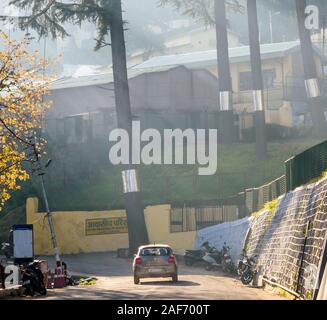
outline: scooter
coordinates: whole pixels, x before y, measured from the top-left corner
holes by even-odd
[[[22,277],[22,285],[24,289],[25,287],[25,294],[33,297],[34,296],[36,292],[42,295],[46,295],[47,294],[47,290],[45,287],[43,279],[43,275],[41,271],[38,267],[38,261],[34,261],[26,266],[25,269],[23,266]]]
[[[205,268],[207,271],[218,270],[222,265],[222,253],[214,247],[212,247],[210,251],[211,252],[206,252],[203,258],[203,259],[206,263]]]

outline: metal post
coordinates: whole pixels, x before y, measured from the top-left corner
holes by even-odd
[[[296,293],[300,294],[300,283],[304,261],[305,253],[307,245],[309,231],[310,231],[312,225],[312,221],[308,221],[306,226],[305,233],[304,241],[302,249],[301,256],[300,264],[298,273],[297,278]]]
[[[269,10],[269,17],[270,33],[270,43],[273,43],[273,32],[272,17],[272,12],[273,11]]]
[[[43,197],[46,210],[49,227],[50,229],[51,239],[55,255],[56,262],[56,266],[59,268],[63,267],[62,266],[58,248],[53,221],[51,212],[49,207],[47,195],[46,190],[44,185],[43,172],[39,174],[40,179]]]
[[[270,43],[274,43],[273,30],[273,20],[272,20],[274,16],[280,15],[280,12],[275,12],[274,15],[270,9],[269,11],[269,18],[270,34]]]
[[[43,198],[46,211],[46,214],[49,226],[51,238],[52,245],[54,250],[56,265],[54,276],[53,287],[58,288],[63,288],[66,284],[65,276],[63,270],[62,264],[59,253],[55,232],[52,216],[49,205],[46,191],[44,183],[44,177],[43,179],[44,174],[40,159],[37,151],[34,146],[34,152],[36,157],[37,169],[40,180]]]

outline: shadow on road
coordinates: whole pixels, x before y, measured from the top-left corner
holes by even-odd
[[[164,286],[175,287],[179,287],[200,286],[200,284],[195,282],[189,281],[179,281],[176,283],[169,281],[150,281],[142,282],[142,279],[141,281],[141,285],[144,286]]]

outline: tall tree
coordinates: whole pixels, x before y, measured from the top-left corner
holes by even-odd
[[[220,92],[220,103],[222,114],[222,120],[223,136],[231,136],[233,130],[230,130],[233,117],[229,111],[232,110],[230,94],[232,90],[230,81],[231,77],[229,67],[227,31],[228,22],[226,18],[225,5],[227,9],[243,13],[243,7],[240,1],[231,1],[211,0],[196,0],[192,1],[180,0],[161,0],[162,4],[170,3],[174,5],[176,9],[183,10],[183,13],[188,15],[207,24],[216,25],[217,35],[217,46]],[[256,141],[257,158],[261,160],[265,159],[267,155],[265,119],[264,106],[262,74],[257,11],[256,7],[256,3],[250,1],[247,6],[249,16],[248,20],[249,28],[251,55],[251,60],[253,79],[253,92],[255,112],[254,115],[255,119]]]
[[[316,136],[322,138],[326,138],[327,134],[327,125],[322,107],[322,102],[317,70],[315,62],[314,51],[312,45],[311,34],[310,30],[306,28],[306,7],[307,5],[306,0],[296,0],[296,9],[301,47],[304,70],[304,74],[306,90],[311,113],[314,130]]]
[[[80,24],[86,21],[94,23],[97,28],[96,44],[95,49],[98,50],[104,46],[111,45],[112,55],[117,119],[119,128],[125,129],[131,138],[132,118],[126,61],[126,51],[124,35],[124,24],[122,14],[121,0],[75,0],[68,3],[64,3],[54,0],[12,0],[10,4],[27,11],[31,11],[29,15],[19,17],[18,22],[19,27],[24,30],[31,28],[37,31],[41,37],[46,37],[50,35],[54,38],[69,36],[64,27],[64,23],[69,23]],[[129,247],[131,252],[135,252],[138,246],[148,243],[148,236],[145,223],[144,210],[142,195],[137,168],[132,165],[123,165],[122,170],[123,190],[129,230]],[[110,35],[111,43],[107,39]]]
[[[257,159],[261,160],[265,160],[267,156],[266,126],[265,119],[263,84],[261,54],[259,34],[258,18],[257,9],[257,0],[247,0],[248,25],[251,62],[253,89],[254,119],[255,118],[256,146]]]
[[[294,13],[296,17],[298,26],[298,32],[300,40],[303,64],[305,85],[308,99],[309,109],[312,119],[314,132],[315,136],[322,138],[326,138],[327,134],[327,126],[322,106],[323,101],[321,97],[320,86],[317,70],[314,57],[314,52],[312,44],[311,31],[306,28],[306,8],[308,4],[312,4],[318,6],[320,19],[320,28],[324,28],[326,20],[327,4],[325,0],[311,0],[310,3],[305,0],[270,0],[268,4],[274,8],[280,8],[290,14]]]
[[[215,13],[217,56],[218,66],[219,82],[220,104],[220,124],[219,124],[222,137],[221,138],[223,143],[229,144],[236,141],[236,132],[234,122],[233,103],[232,88],[230,68],[228,36],[227,25],[228,25],[226,15],[226,0],[215,0]]]
[[[162,5],[169,3],[177,9],[182,11],[184,15],[188,15],[206,25],[212,25],[216,27],[217,64],[219,76],[219,101],[220,113],[219,130],[220,128],[221,141],[226,144],[230,144],[236,140],[236,132],[234,122],[234,118],[232,102],[232,89],[230,67],[229,56],[228,33],[227,31],[228,23],[226,16],[226,10],[241,11],[242,7],[238,0],[225,1],[227,0],[196,0],[192,1],[186,0],[161,0]]]

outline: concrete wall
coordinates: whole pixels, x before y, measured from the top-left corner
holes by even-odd
[[[221,250],[225,242],[231,249],[230,253],[234,263],[236,263],[240,257],[244,246],[244,242],[250,225],[251,218],[243,218],[245,219],[225,223],[214,226],[198,231],[196,241],[195,248],[199,249],[204,241],[209,241],[210,245],[215,247],[219,250]]]
[[[60,253],[65,254],[72,254],[92,252],[100,252],[115,251],[119,248],[128,248],[128,233],[97,235],[86,235],[86,220],[91,219],[126,218],[125,210],[114,210],[116,211],[72,212],[53,212],[53,219]],[[170,245],[176,253],[182,253],[186,249],[193,248],[195,242],[196,232],[170,233],[170,205],[151,206],[145,209],[145,216],[149,237],[151,243],[162,243]],[[48,224],[45,213],[38,213],[38,198],[30,198],[27,200],[26,213],[26,223],[34,225],[34,249],[36,255],[49,255],[53,254]]]

